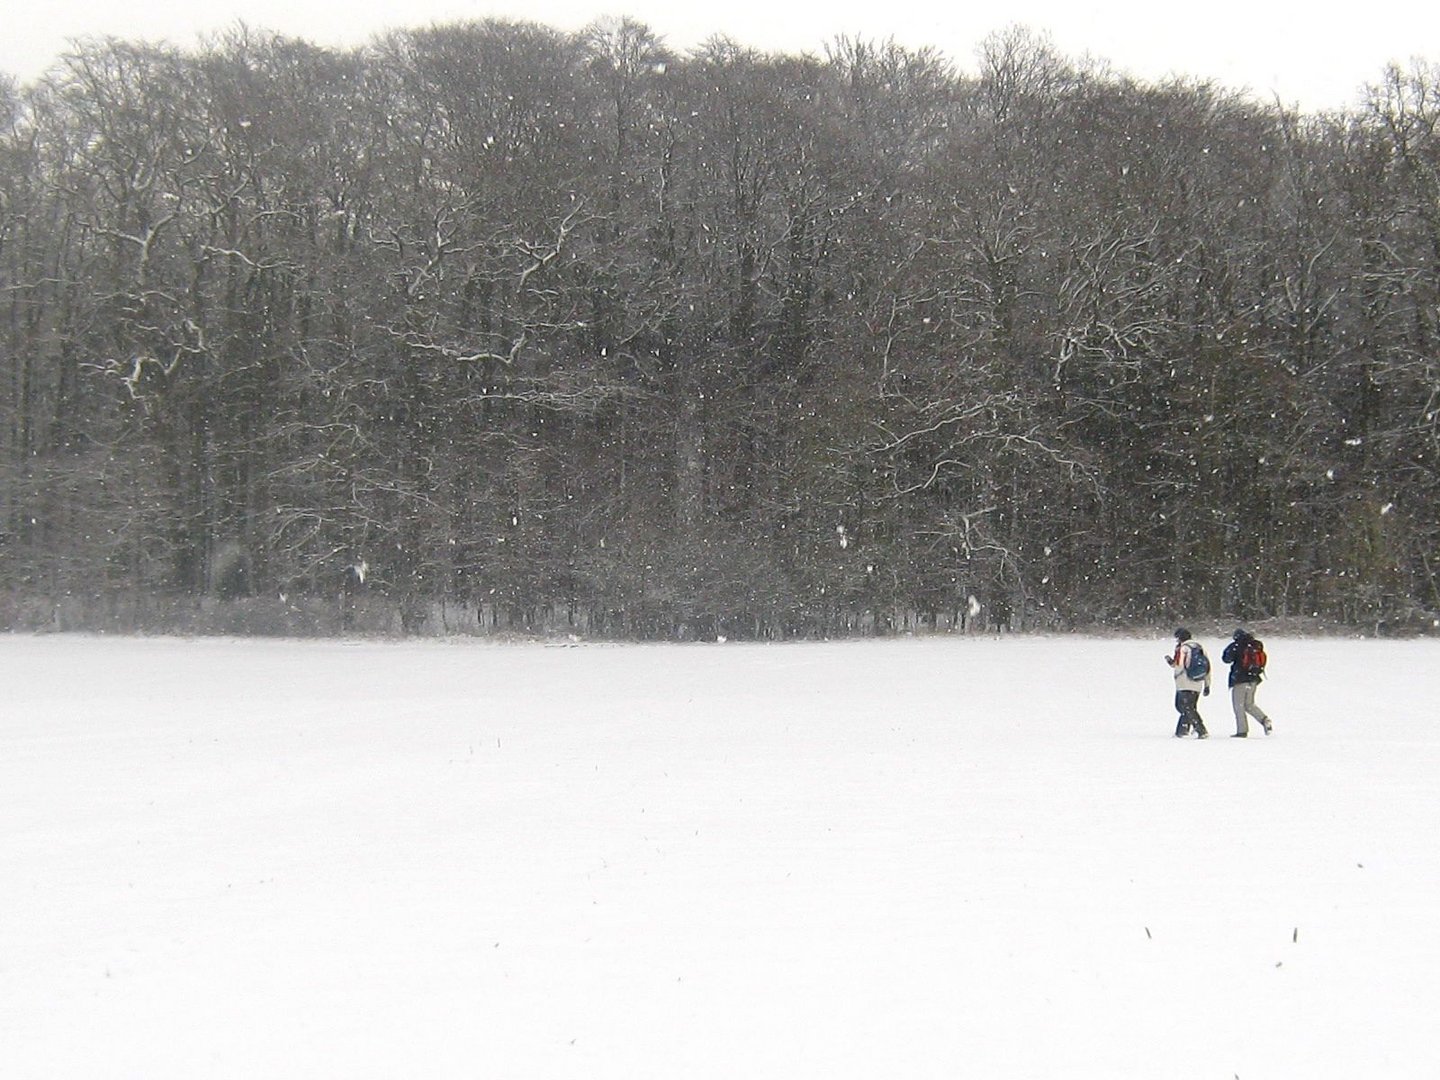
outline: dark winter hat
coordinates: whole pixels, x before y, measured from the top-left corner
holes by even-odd
[[[1181,642],[1190,640],[1192,636],[1190,631],[1183,627],[1175,629],[1174,635],[1176,640]]]
[[[1233,633],[1233,640],[1237,641],[1241,641],[1249,636],[1247,632],[1244,628],[1236,628]]]

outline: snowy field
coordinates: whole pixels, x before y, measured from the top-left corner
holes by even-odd
[[[1277,731],[1235,741],[1224,688],[1201,703],[1212,739],[1175,740],[1167,639],[952,639],[789,645],[587,646],[0,637],[0,1078],[427,1080],[1078,1077],[1231,1079],[1440,1077],[1440,744],[1435,685],[1440,643],[1268,639],[1272,676],[1259,693]]]

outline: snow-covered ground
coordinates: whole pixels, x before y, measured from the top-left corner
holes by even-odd
[[[1166,639],[945,639],[789,645],[580,646],[0,637],[0,1078],[213,1078],[615,1078],[619,1080],[992,1077],[1281,1078],[1440,1077],[1440,741],[1434,684],[1440,643],[1270,639],[1271,677],[1259,693],[1277,732],[1234,741],[1224,689],[1201,703],[1213,738],[1176,740]]]

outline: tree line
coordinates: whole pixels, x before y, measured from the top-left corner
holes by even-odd
[[[822,635],[916,626],[1055,626],[1195,618],[1319,618],[1351,625],[1430,626],[1440,608],[1440,67],[1391,67],[1344,113],[1311,115],[1198,81],[1150,83],[1057,53],[1046,37],[1015,27],[987,38],[969,75],[936,52],[842,37],[818,55],[766,55],[721,38],[682,56],[633,20],[605,20],[575,35],[524,22],[486,21],[395,32],[345,51],[239,27],[192,50],[114,40],[82,43],[32,85],[0,78],[0,625],[304,632],[513,628],[629,637]]]

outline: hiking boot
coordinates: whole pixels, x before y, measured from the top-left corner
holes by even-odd
[[[1247,738],[1249,733],[1245,732],[1237,732],[1230,737],[1235,738]]]
[[[1273,729],[1270,721],[1267,719],[1262,721],[1262,726],[1264,731],[1267,736],[1271,734]]]
[[[1202,739],[1208,739],[1208,731],[1202,729],[1197,732],[1197,738]]]

